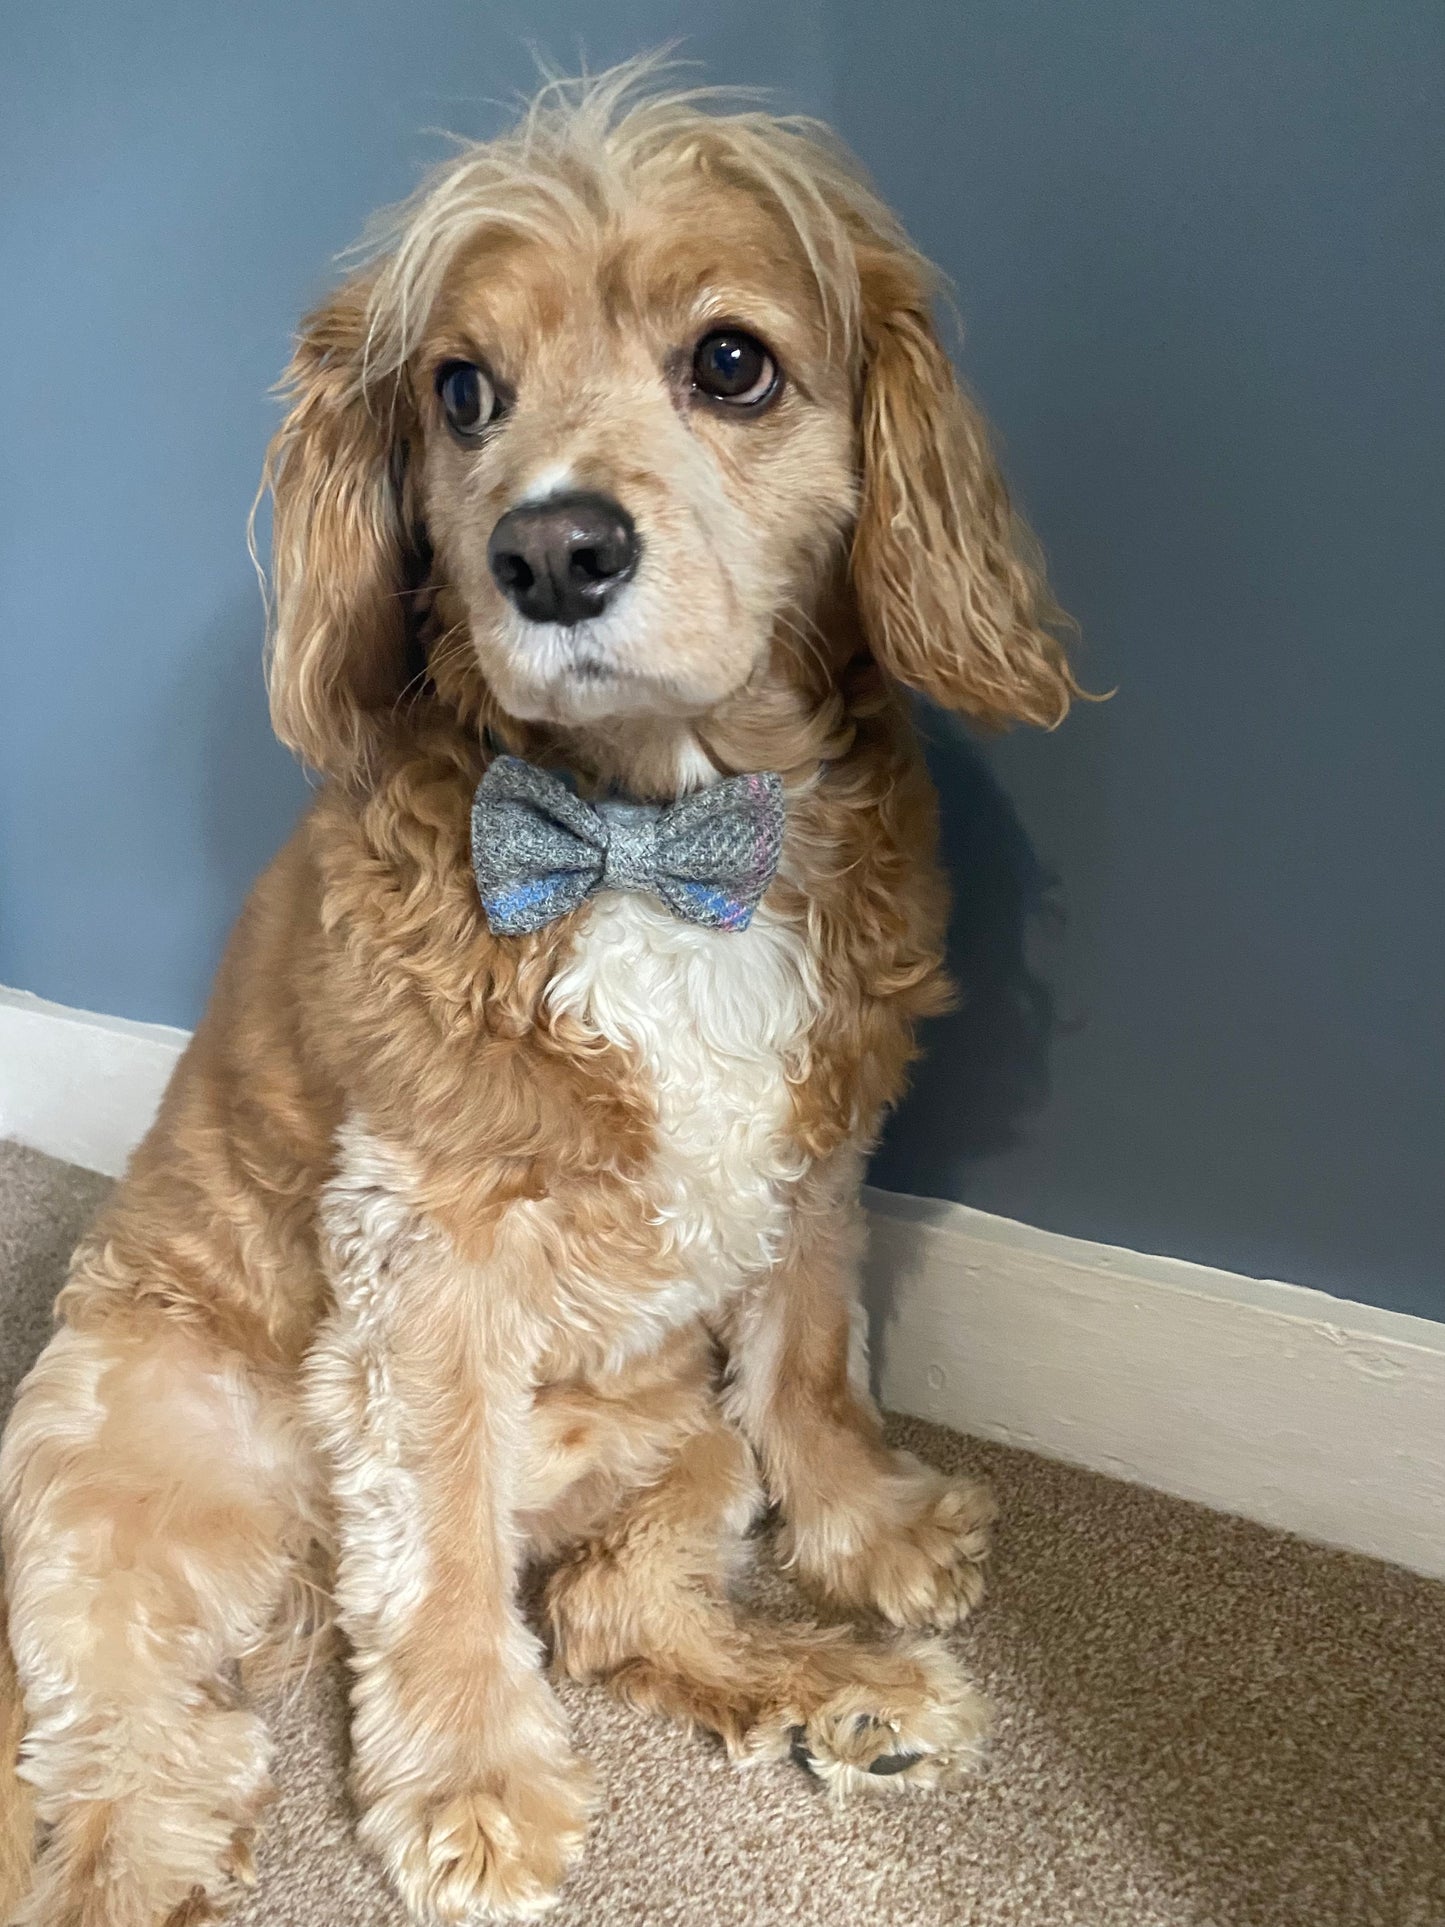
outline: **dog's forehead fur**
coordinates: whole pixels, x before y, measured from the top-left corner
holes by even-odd
[[[685,94],[627,99],[602,88],[563,106],[537,107],[517,130],[492,141],[468,144],[426,178],[409,200],[378,216],[361,251],[379,264],[370,299],[371,366],[379,372],[402,365],[430,325],[439,299],[471,258],[487,255],[502,278],[526,259],[525,240],[535,241],[562,274],[528,278],[539,318],[568,314],[576,287],[565,271],[588,263],[606,308],[642,319],[669,298],[686,304],[709,277],[773,297],[792,284],[791,315],[824,324],[832,347],[856,349],[860,299],[858,242],[870,240],[925,290],[935,276],[853,160],[821,123],[754,112],[716,114]]]
[[[779,213],[746,189],[707,181],[651,180],[641,177],[632,203],[622,213],[598,214],[563,247],[549,234],[526,234],[482,220],[474,233],[456,247],[413,360],[423,371],[449,353],[477,352],[501,379],[516,381],[525,365],[561,337],[568,353],[595,354],[610,365],[629,340],[642,342],[660,355],[690,347],[698,330],[712,322],[744,325],[762,336],[784,361],[792,380],[821,384],[838,365],[843,343],[828,324],[821,292],[797,237]]]

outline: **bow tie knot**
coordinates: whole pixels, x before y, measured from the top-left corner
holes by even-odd
[[[478,786],[470,818],[473,868],[489,927],[497,934],[529,933],[570,912],[601,889],[654,894],[681,920],[717,929],[744,929],[775,874],[781,848],[784,812],[781,778],[770,771],[735,776],[666,806],[624,800],[586,803],[549,772],[507,755],[493,760]]]

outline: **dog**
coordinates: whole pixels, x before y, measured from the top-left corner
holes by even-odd
[[[1056,724],[1077,691],[1044,572],[930,318],[937,277],[845,152],[820,125],[677,92],[628,71],[545,88],[509,135],[460,149],[375,230],[350,275],[303,324],[265,477],[273,498],[269,691],[276,732],[323,781],[293,838],[254,889],[154,1125],[69,1270],[52,1339],[21,1389],[0,1453],[15,1769],[2,1802],[7,1919],[40,1927],[177,1927],[215,1917],[252,1874],[251,1838],[269,1793],[267,1736],[245,1682],[313,1630],[324,1592],[349,1649],[358,1834],[421,1922],[531,1919],[553,1902],[587,1831],[593,1780],[569,1739],[544,1666],[717,1734],[739,1764],[800,1760],[839,1794],[937,1786],[976,1762],[985,1709],[940,1637],[980,1599],[991,1499],[887,1447],[869,1388],[858,1293],[860,1168],[912,1057],[915,1022],[948,1002],[934,807],[905,692],[990,723]],[[784,1564],[826,1609],[815,1624],[771,1624],[732,1597],[750,1528],[773,1506]]]

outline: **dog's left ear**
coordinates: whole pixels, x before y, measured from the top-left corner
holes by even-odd
[[[860,258],[864,379],[860,411],[862,495],[851,555],[851,571],[864,631],[875,658],[898,680],[946,707],[997,725],[1016,719],[1052,726],[1061,720],[1077,690],[1058,635],[1067,622],[1051,598],[1033,537],[1013,513],[982,416],[961,391],[930,317],[930,289],[921,263],[882,249]]]

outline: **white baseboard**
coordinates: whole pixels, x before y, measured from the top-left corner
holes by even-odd
[[[869,1190],[870,1244],[866,1281],[885,1405],[1445,1578],[1445,1325],[1338,1299],[1320,1292],[1054,1234],[954,1204]]]
[[[189,1035],[181,1029],[89,1013],[45,1001],[28,993],[0,988],[0,1137],[8,1137],[53,1156],[111,1176],[120,1175],[131,1152],[153,1120],[159,1101]]]
[[[1310,1290],[1076,1240],[956,1205],[871,1190],[867,1286],[881,1390],[888,1406],[1445,1578],[1445,1325],[1344,1301]],[[92,1015],[0,989],[0,1135],[115,1176],[151,1120],[188,1034],[175,1029]]]

